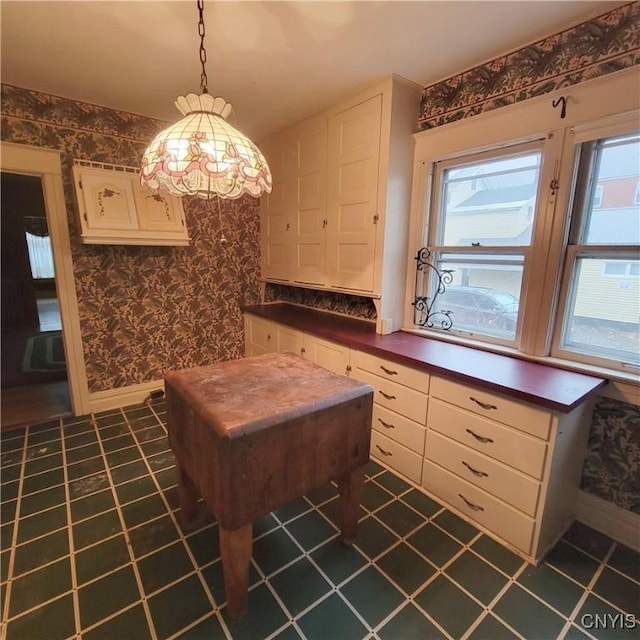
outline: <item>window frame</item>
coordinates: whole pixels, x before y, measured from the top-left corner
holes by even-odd
[[[407,247],[407,274],[403,331],[557,365],[565,368],[610,374],[621,379],[637,379],[637,375],[610,362],[586,362],[582,356],[572,359],[574,355],[552,350],[552,343],[557,331],[560,304],[566,295],[564,274],[568,252],[571,196],[575,186],[574,157],[574,132],[590,129],[596,123],[604,138],[611,131],[619,130],[622,122],[639,121],[640,97],[637,92],[637,69],[630,69],[517,103],[414,134],[415,145],[409,241]],[[512,346],[467,338],[417,327],[413,322],[416,274],[416,259],[419,248],[429,245],[432,222],[429,218],[433,208],[434,167],[437,162],[450,161],[541,139],[546,141],[540,183],[530,265],[523,274],[521,306],[516,344]],[[566,97],[569,107],[563,120],[551,103],[561,96]],[[615,103],[610,100],[611,94],[617,96]],[[552,190],[552,180],[558,181]]]
[[[536,196],[536,203],[544,196],[545,188],[542,181],[542,159],[545,153],[546,136],[472,153],[445,159],[434,162],[432,168],[433,176],[429,207],[433,214],[425,224],[423,235],[425,245],[429,247],[433,263],[438,256],[445,261],[447,256],[478,256],[477,261],[490,265],[494,256],[500,256],[507,260],[509,256],[521,256],[522,271],[520,287],[523,292],[529,273],[529,266],[532,260],[533,242],[538,222],[537,207],[529,243],[520,245],[448,245],[440,242],[444,235],[446,225],[445,220],[446,208],[443,204],[445,199],[444,183],[446,171],[463,166],[496,160],[510,156],[520,156],[533,153],[540,153],[541,159]],[[515,348],[519,342],[519,335],[523,307],[521,303],[518,310],[518,320],[513,339],[502,338],[498,336],[477,332],[481,342]],[[447,335],[464,338],[474,334],[470,330],[456,327],[455,318],[452,327],[447,330]],[[432,331],[442,332],[435,326]]]
[[[567,309],[571,305],[574,276],[579,258],[583,258],[637,261],[639,245],[633,244],[611,244],[601,245],[582,242],[588,220],[587,207],[584,206],[584,200],[589,198],[591,189],[587,184],[580,190],[575,190],[575,202],[569,202],[567,215],[569,227],[563,267],[550,351],[550,356],[593,366],[625,371],[640,371],[640,366],[631,363],[584,353],[562,346]],[[569,133],[570,143],[566,152],[570,156],[573,163],[574,180],[578,181],[590,179],[590,171],[585,171],[582,177],[579,172],[580,158],[582,145],[606,138],[612,138],[640,132],[640,123],[636,117],[624,117],[614,124],[598,120],[574,127]],[[607,276],[633,278],[635,276]]]

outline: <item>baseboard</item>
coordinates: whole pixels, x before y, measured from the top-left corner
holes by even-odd
[[[111,390],[89,393],[90,412],[95,413],[141,403],[147,399],[152,391],[164,389],[164,380],[156,380]]]
[[[576,508],[576,519],[596,530],[607,535],[616,541],[639,552],[640,552],[640,515],[634,513],[584,491],[580,490],[578,494]]]

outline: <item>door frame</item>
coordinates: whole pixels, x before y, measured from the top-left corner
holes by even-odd
[[[27,145],[16,144],[0,141],[0,171],[37,176],[41,178],[47,223],[50,235],[55,273],[55,280],[62,325],[62,333],[71,403],[74,416],[84,415],[90,412],[89,394],[82,343],[82,338],[75,284],[66,206],[63,185],[60,152]]]

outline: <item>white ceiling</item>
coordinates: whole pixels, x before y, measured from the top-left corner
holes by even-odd
[[[331,105],[356,90],[394,72],[425,86],[613,9],[625,2],[599,1],[483,1],[399,1],[225,1],[206,0],[205,13],[208,89],[214,95],[221,95],[234,106],[233,124],[256,140]],[[195,0],[165,1],[51,1],[1,0],[1,82],[171,121],[181,117],[173,104],[176,96],[200,90],[198,14]]]

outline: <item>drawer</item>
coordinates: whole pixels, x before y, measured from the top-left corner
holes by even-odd
[[[443,500],[460,513],[465,515],[471,520],[476,522],[525,553],[529,555],[535,526],[534,520],[494,497],[490,496],[470,483],[464,480],[429,461],[425,460],[423,472],[422,486],[439,499]]]
[[[530,516],[535,517],[540,489],[540,483],[521,473],[433,431],[429,431],[426,441],[426,457],[437,464],[490,494],[499,498]]]
[[[551,420],[550,412],[527,403],[519,402],[506,397],[442,378],[433,376],[431,383],[431,395],[483,416],[515,427],[534,436],[548,440]]]
[[[425,444],[425,435],[426,429],[424,425],[421,425],[401,415],[374,403],[372,423],[373,428],[393,440],[416,452],[421,456],[424,454]]]
[[[361,369],[352,367],[351,376],[358,380],[371,384],[374,388],[374,402],[403,415],[420,424],[426,424],[428,397],[424,394],[394,382],[389,381]]]
[[[459,409],[431,397],[429,408],[428,427],[496,460],[521,471],[537,479],[541,479],[543,474],[547,449],[547,443],[506,426],[480,417],[470,412]]]
[[[417,484],[420,484],[423,462],[423,458],[410,450],[376,431],[372,429],[370,451],[373,456]]]
[[[397,363],[374,355],[359,351],[352,351],[351,361],[352,367],[356,367],[375,374],[383,378],[403,385],[427,394],[429,389],[429,374],[421,370]]]

